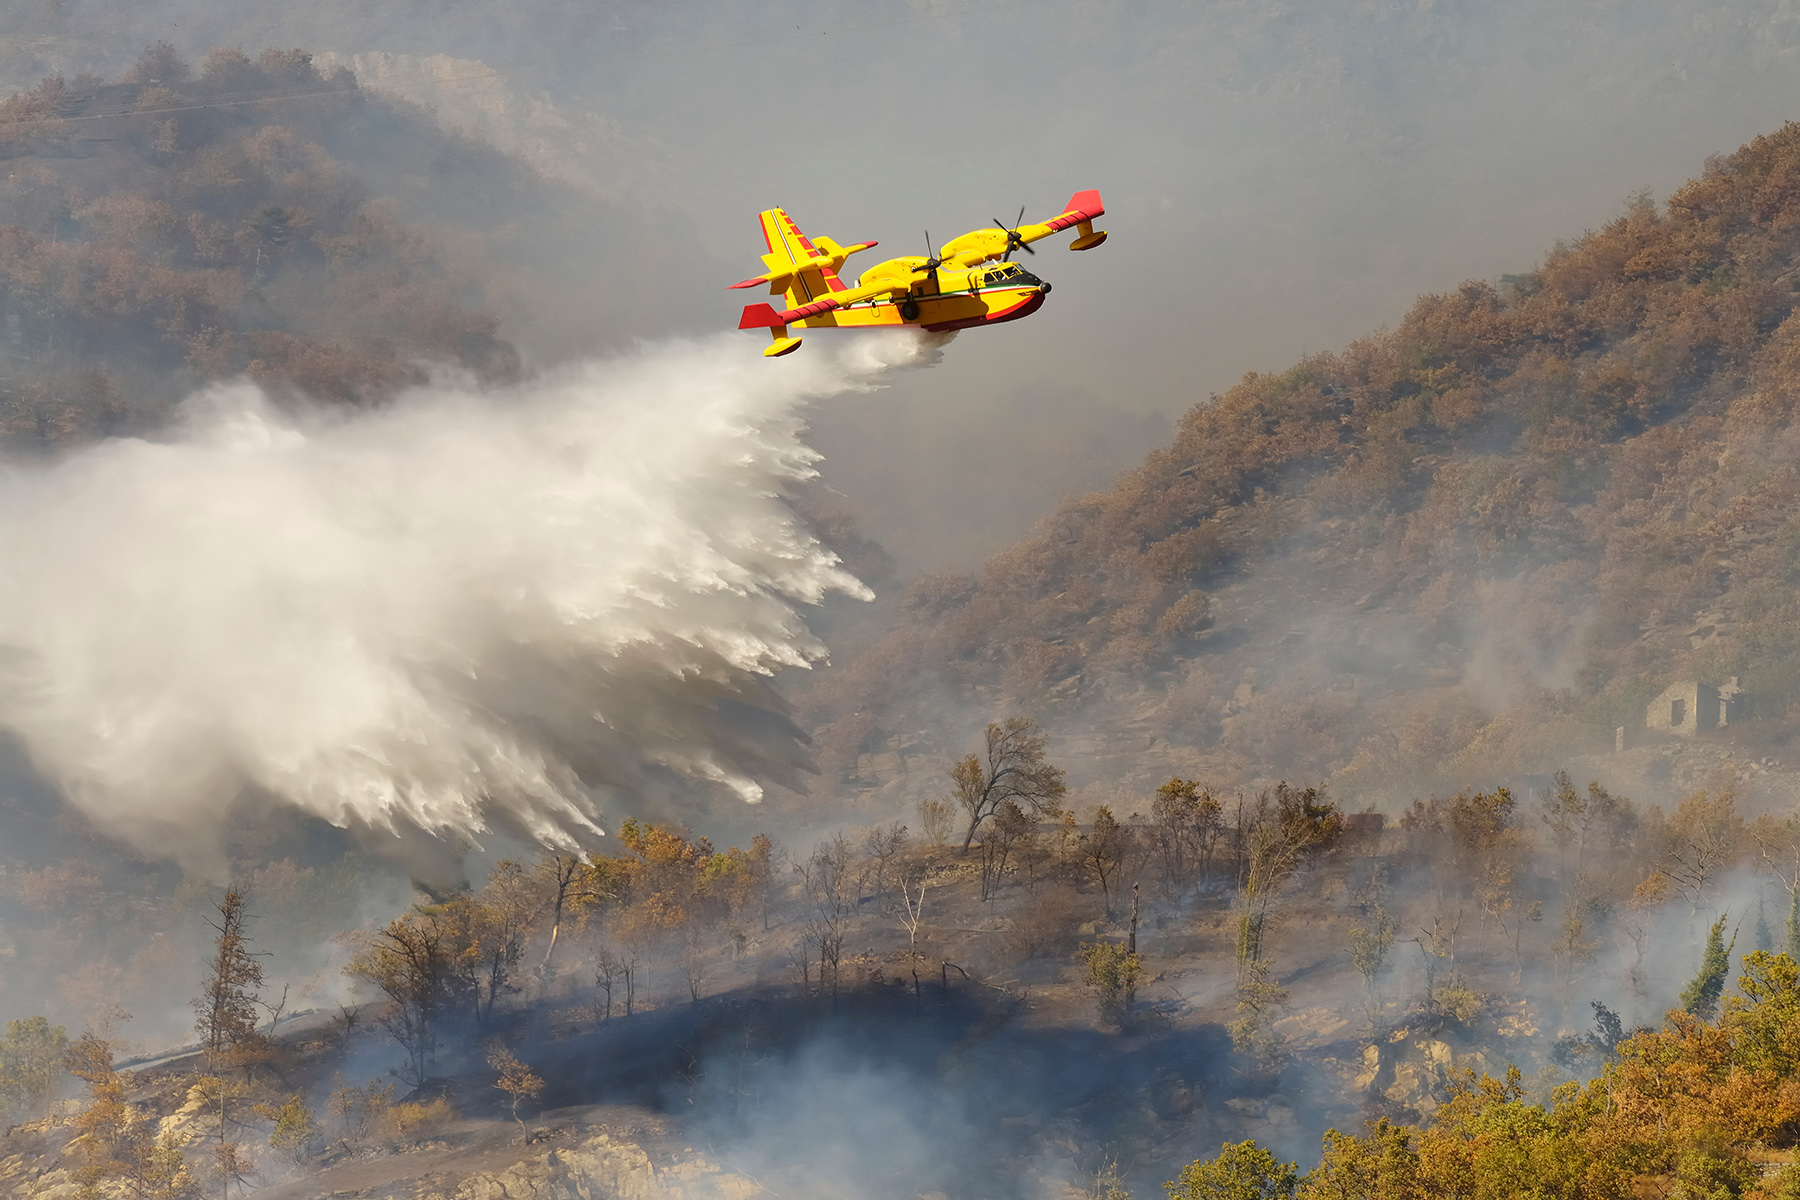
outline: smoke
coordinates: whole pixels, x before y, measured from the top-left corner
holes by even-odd
[[[474,837],[495,827],[559,846],[596,834],[599,812],[621,791],[648,805],[702,787],[757,801],[762,779],[798,784],[806,739],[783,715],[767,677],[824,657],[798,610],[832,592],[869,593],[794,517],[782,490],[814,474],[799,407],[807,400],[877,386],[893,367],[930,360],[933,340],[899,334],[818,345],[771,363],[740,337],[650,346],[620,360],[575,364],[507,389],[447,378],[364,413],[278,403],[247,382],[218,387],[188,399],[167,438],[105,441],[52,463],[6,462],[0,484],[0,722],[18,734],[38,767],[103,829],[192,863],[217,862],[220,826],[240,794],[288,804],[344,827]]]

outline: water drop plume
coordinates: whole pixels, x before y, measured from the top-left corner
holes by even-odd
[[[762,781],[797,782],[805,747],[767,683],[771,672],[822,657],[799,612],[831,591],[867,592],[797,521],[782,492],[814,471],[799,409],[806,400],[876,386],[886,371],[933,357],[931,341],[900,332],[819,346],[771,363],[736,338],[648,347],[625,359],[568,366],[504,390],[443,381],[357,414],[276,403],[249,383],[217,387],[189,399],[166,437],[104,441],[50,463],[7,462],[0,478],[0,722],[21,740],[37,767],[100,826],[152,852],[216,862],[219,826],[245,794],[287,804],[340,825],[405,835],[476,836],[499,825],[549,845],[571,845],[595,834],[611,795],[651,804],[657,795],[704,787],[758,800]]]

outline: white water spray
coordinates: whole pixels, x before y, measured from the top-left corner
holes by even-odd
[[[50,465],[10,463],[0,478],[0,724],[18,733],[38,767],[101,826],[156,852],[207,858],[224,812],[249,787],[341,825],[473,835],[498,824],[553,845],[596,830],[597,798],[612,788],[642,796],[703,781],[758,800],[760,779],[791,779],[804,757],[765,680],[773,671],[823,656],[796,609],[833,591],[867,593],[799,524],[780,492],[813,471],[797,408],[805,399],[874,386],[886,371],[932,353],[917,336],[896,333],[767,362],[736,338],[654,347],[622,360],[569,367],[508,390],[439,383],[370,413],[282,410],[247,383],[194,396],[170,439],[106,441]]]

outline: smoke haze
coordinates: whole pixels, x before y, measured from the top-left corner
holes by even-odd
[[[1395,323],[1417,294],[1528,269],[1554,241],[1609,220],[1640,188],[1666,194],[1708,154],[1731,148],[1793,116],[1792,68],[1800,27],[1785,0],[1479,5],[1444,3],[1147,5],[1093,0],[881,6],[794,0],[759,6],[519,3],[497,18],[488,5],[219,4],[158,0],[139,5],[18,0],[0,42],[0,72],[22,87],[49,71],[114,73],[158,37],[197,57],[213,46],[300,46],[355,66],[365,85],[407,94],[562,178],[586,180],[677,221],[679,261],[633,279],[631,305],[611,304],[620,288],[559,282],[554,299],[526,291],[507,335],[542,360],[582,354],[619,336],[619,321],[654,310],[659,323],[630,335],[729,327],[740,299],[722,289],[762,252],[754,211],[783,203],[807,233],[883,242],[851,267],[1017,213],[1041,217],[1081,186],[1102,189],[1115,237],[1099,254],[1046,250],[1031,261],[1058,288],[1042,318],[965,340],[954,380],[896,388],[894,405],[844,407],[819,421],[826,477],[847,496],[862,524],[909,568],[967,567],[1019,535],[1061,495],[1099,487],[1164,438],[1164,421],[1240,378]],[[1091,448],[1081,464],[993,454],[971,471],[960,448],[1013,437],[1021,412],[1064,444]],[[597,220],[590,239],[564,246],[564,261],[608,261],[624,231]]]
[[[823,657],[797,610],[835,591],[868,594],[796,520],[781,491],[814,473],[797,408],[806,399],[875,386],[892,366],[920,359],[926,342],[901,335],[844,342],[770,364],[733,339],[662,345],[619,360],[576,364],[514,388],[490,391],[449,379],[361,415],[282,407],[248,383],[217,388],[188,400],[168,440],[107,440],[50,465],[11,463],[1,484],[0,549],[9,565],[0,601],[6,675],[0,721],[20,734],[40,768],[104,827],[190,861],[209,852],[206,833],[247,785],[342,826],[474,835],[497,824],[550,844],[592,834],[609,787],[650,798],[695,781],[759,800],[758,778],[798,783],[802,736],[783,718],[764,681],[774,670]]]

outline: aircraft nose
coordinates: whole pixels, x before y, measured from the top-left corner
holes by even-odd
[[[1051,283],[1045,282],[1040,285],[1040,292],[1044,295],[1048,295],[1052,289]]]

